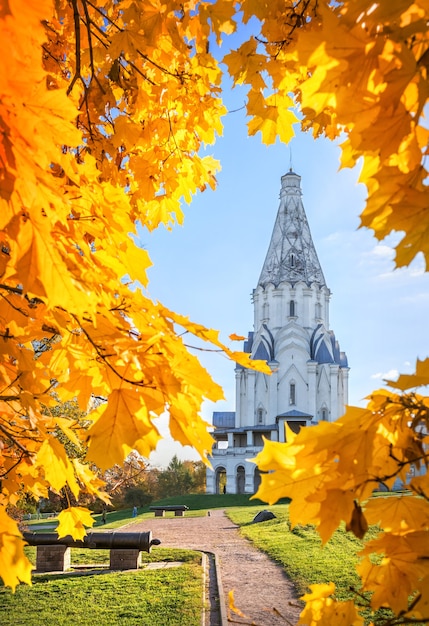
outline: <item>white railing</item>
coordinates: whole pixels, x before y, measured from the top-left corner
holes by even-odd
[[[237,454],[255,455],[262,450],[262,446],[245,446],[241,447],[230,447],[221,449],[213,447],[211,455],[214,457],[217,456],[223,456]]]

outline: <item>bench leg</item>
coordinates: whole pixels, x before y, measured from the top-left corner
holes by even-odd
[[[179,516],[183,517],[185,512],[182,510],[176,510],[175,512],[175,516]]]
[[[155,517],[164,517],[165,515],[165,511],[163,510],[156,510],[155,513]]]

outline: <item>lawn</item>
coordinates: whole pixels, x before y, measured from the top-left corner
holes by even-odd
[[[245,508],[231,508],[226,511],[229,518],[240,527],[240,532],[281,566],[295,585],[300,595],[308,592],[311,584],[334,582],[336,586],[335,597],[339,600],[347,600],[354,596],[353,590],[359,590],[360,580],[354,568],[359,560],[358,553],[364,544],[343,527],[334,532],[330,540],[323,546],[320,538],[313,526],[297,526],[291,531],[288,512],[289,504],[271,506],[267,508],[276,515],[275,519],[260,523],[252,524],[254,516],[261,510],[260,506]],[[363,607],[362,614],[368,624],[374,617],[367,607],[371,595],[364,593],[365,603],[360,599],[359,604]],[[378,619],[387,619],[394,616],[390,611],[379,609],[374,616]],[[369,529],[366,538],[377,537],[378,529],[374,527]]]
[[[256,500],[250,500],[251,496],[247,494],[188,494],[188,495],[165,498],[151,503],[155,505],[185,504],[190,509],[184,514],[188,517],[203,516],[207,515],[207,511],[211,509],[221,509],[233,507],[254,507],[258,502],[261,507],[263,502]],[[132,509],[124,509],[107,512],[106,520],[106,524],[102,524],[101,514],[93,514],[95,522],[92,528],[113,529],[137,522],[147,518],[152,518],[155,514],[149,510],[150,505],[138,508],[138,518],[132,518]],[[55,518],[46,520],[33,520],[25,522],[29,531],[42,532],[52,532],[57,526],[58,521]],[[166,512],[165,517],[174,517],[174,512]]]
[[[143,563],[154,561],[184,561],[184,566],[155,573],[142,571],[137,574],[106,574],[89,578],[37,579],[33,589],[23,586],[19,588],[16,597],[1,588],[0,607],[0,621],[1,625],[22,624],[50,626],[50,624],[93,624],[116,623],[119,618],[122,624],[149,624],[153,626],[176,624],[191,626],[200,619],[202,596],[201,566],[195,562],[195,553],[185,550],[175,550],[154,547],[150,554],[142,553]],[[288,504],[279,504],[269,507],[244,495],[203,495],[170,498],[153,504],[186,504],[190,509],[185,516],[206,515],[209,509],[223,508],[234,523],[239,524],[241,533],[282,566],[301,594],[307,592],[309,584],[333,581],[336,585],[336,596],[340,599],[351,598],[353,588],[358,588],[359,580],[354,570],[362,543],[343,529],[337,530],[325,547],[312,526],[298,526],[291,531],[288,514]],[[131,510],[108,513],[106,529],[127,525],[132,531],[132,524],[154,516],[147,508],[139,510],[138,518],[132,518]],[[87,562],[103,564],[108,563],[109,554],[107,550],[85,550],[73,549],[72,564],[77,565]],[[56,615],[55,622],[49,622],[49,615],[34,621],[34,615],[44,616],[44,605],[55,602],[58,597],[61,608],[59,614],[63,622]],[[8,614],[16,617],[23,598],[28,598],[28,608],[33,620],[24,621],[19,613],[20,621],[14,621]],[[251,523],[256,514],[266,507],[276,515],[275,519],[257,524]],[[100,596],[112,598],[107,604],[112,613],[100,615],[98,611],[107,611],[106,606],[98,607],[96,598]],[[79,621],[88,612],[88,602],[92,603],[90,621]],[[26,548],[28,555],[34,560],[35,548]],[[94,595],[87,589],[88,581],[93,581]],[[125,597],[116,589],[120,587],[128,589]],[[80,597],[89,599],[79,609]],[[124,576],[136,577],[132,585]],[[167,585],[169,593],[157,593]],[[368,532],[374,536],[378,533],[374,528]],[[68,584],[72,601],[68,601]],[[4,610],[6,614],[7,621],[1,616]],[[144,609],[135,608],[136,603]]]
[[[333,581],[337,588],[337,598],[344,599],[350,596],[350,588],[358,586],[359,580],[354,568],[358,560],[357,552],[362,548],[362,542],[353,535],[343,529],[337,530],[324,547],[319,536],[312,526],[298,526],[290,530],[288,511],[288,505],[275,505],[268,508],[276,515],[276,519],[253,525],[252,520],[261,507],[247,508],[232,508],[227,511],[229,518],[241,527],[241,533],[282,566],[287,574],[294,582],[299,592],[304,593],[308,591],[308,585]],[[369,529],[371,534],[376,535],[377,529]]]
[[[8,589],[0,588],[0,623],[4,626],[102,626],[119,623],[124,626],[201,626],[203,594],[201,557],[199,553],[183,550],[168,550],[159,548],[148,554],[143,554],[143,561],[183,561],[181,566],[165,569],[130,572],[104,572],[91,575],[33,576],[33,586],[20,585],[14,594]],[[93,562],[105,562],[109,552],[93,550],[90,557]],[[77,562],[88,558],[88,550],[76,551]]]

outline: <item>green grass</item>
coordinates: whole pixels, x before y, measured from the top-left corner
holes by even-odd
[[[185,504],[192,510],[207,510],[213,508],[226,508],[234,506],[238,506],[243,507],[248,506],[252,506],[256,503],[262,503],[258,500],[250,500],[250,494],[189,494],[182,496],[176,496],[162,499],[152,503],[153,505],[174,504]]]
[[[358,561],[357,552],[362,548],[362,542],[353,535],[341,529],[335,532],[329,542],[324,547],[319,536],[312,526],[297,526],[291,531],[289,526],[288,505],[275,505],[268,508],[276,515],[276,519],[256,524],[251,523],[255,515],[262,508],[258,507],[245,509],[237,508],[228,509],[227,513],[231,520],[241,527],[241,533],[283,567],[285,571],[295,584],[300,593],[307,593],[309,584],[332,582],[336,584],[336,595],[340,600],[351,597],[350,587],[359,587],[359,579],[354,569]],[[376,528],[368,531],[375,536],[377,532]]]
[[[142,552],[141,557],[142,565],[155,562],[166,562],[179,561],[187,563],[198,563],[202,560],[200,553],[188,550],[157,547],[153,547],[150,553]],[[110,553],[108,549],[92,549],[92,550],[77,548],[71,549],[71,569],[75,565],[84,565],[88,564],[95,565],[105,565],[109,564]],[[24,549],[26,555],[35,567],[36,562],[36,547],[26,546]]]
[[[132,509],[122,509],[124,510],[111,511],[106,514],[106,524],[102,524],[102,518],[101,514],[94,514],[93,517],[95,521],[93,528],[101,528],[112,529],[120,527],[126,523],[135,520],[132,516]],[[57,518],[50,518],[47,520],[36,520],[26,521],[25,524],[30,532],[50,532],[54,531],[58,524]]]
[[[260,507],[264,504],[258,500],[251,500],[249,494],[187,494],[189,495],[171,497],[152,502],[151,505],[162,505],[183,504],[189,507],[189,510],[185,512],[185,516],[190,517],[207,515],[207,511],[211,509],[221,509],[233,507],[254,507],[258,502]],[[150,511],[150,505],[138,508],[138,514],[137,518],[132,518],[132,508],[107,512],[106,519],[106,525],[102,523],[101,514],[94,514],[95,525],[91,529],[113,529],[122,527],[126,524],[130,524],[142,521],[140,520],[154,517],[154,513]],[[25,522],[29,531],[38,532],[52,532],[56,527],[58,523],[56,518],[51,518],[48,520],[33,520]],[[174,512],[166,512],[165,517],[174,517]]]
[[[295,585],[300,596],[308,591],[311,584],[334,582],[336,586],[335,597],[339,600],[346,600],[355,597],[353,590],[360,590],[360,580],[355,570],[356,565],[359,560],[358,553],[364,544],[343,527],[334,532],[330,540],[323,546],[320,538],[313,526],[297,526],[291,531],[288,512],[289,504],[266,507],[276,515],[275,519],[260,523],[252,524],[253,519],[262,507],[245,508],[232,508],[226,511],[229,518],[240,527],[240,532],[281,566]],[[375,614],[376,619],[389,619],[394,616],[389,610],[379,609]],[[361,611],[366,623],[372,623],[375,615],[366,607]],[[378,534],[378,528],[369,528],[366,538],[373,538]],[[370,595],[365,593],[366,602],[369,602]],[[363,605],[360,599],[358,604]]]
[[[158,501],[152,504],[186,504],[190,509],[185,516],[206,515],[208,510],[218,508],[225,509],[231,520],[240,526],[241,533],[283,567],[286,573],[295,584],[300,594],[306,593],[310,584],[333,581],[336,585],[336,597],[341,600],[351,597],[351,588],[358,588],[359,581],[355,568],[362,543],[351,534],[341,529],[335,532],[330,541],[324,547],[314,528],[309,526],[299,526],[290,531],[288,512],[288,504],[278,504],[270,507],[256,500],[250,500],[249,495],[207,495],[203,494],[177,497]],[[198,558],[200,554],[187,551],[159,548],[152,548],[151,554],[141,553],[144,564],[153,561],[183,561],[191,569],[200,566],[195,562],[195,553]],[[132,524],[154,516],[149,510],[149,506],[141,509],[137,518],[133,518],[131,509],[108,513],[107,524],[101,527],[108,529],[126,525],[132,530]],[[76,548],[72,550],[72,566],[90,562],[96,564],[107,564],[109,559],[109,550],[80,550]],[[189,621],[170,621],[170,611],[176,611],[167,603],[162,621],[126,621],[117,613],[107,620],[103,618],[97,624],[113,623],[120,618],[122,624],[144,624],[149,623],[153,626],[160,626],[177,623],[189,626],[195,622]],[[262,508],[269,508],[277,517],[273,520],[257,524],[252,523],[254,517]],[[201,604],[202,589],[189,584],[189,590],[193,589],[194,599]],[[55,624],[83,624],[90,626],[98,622],[79,622],[74,616],[72,621],[55,621]],[[27,624],[38,626],[39,622],[24,621],[12,622],[3,622],[0,608],[0,624],[7,626],[12,623]],[[34,563],[35,548],[26,548],[27,552]],[[107,592],[114,595],[115,605],[120,599],[113,588]],[[370,529],[370,534],[376,536],[377,529]],[[49,621],[41,620],[40,624],[49,626]],[[64,579],[66,585],[76,579]],[[150,572],[139,572],[138,577],[145,575]],[[380,494],[380,497],[389,497],[389,494]],[[141,594],[141,590],[130,592]],[[98,575],[91,580],[98,580]],[[129,607],[126,600],[124,606]],[[107,574],[100,578],[106,579]],[[149,601],[144,598],[143,603]],[[172,570],[163,570],[168,573]],[[114,577],[118,574],[109,574]]]
[[[123,626],[200,626],[203,596],[201,554],[192,551],[159,549],[148,555],[142,554],[144,562],[156,560],[182,561],[184,565],[167,569],[117,573],[109,572],[88,576],[35,576],[31,587],[20,585],[14,594],[8,589],[0,587],[0,623],[4,626],[102,626],[119,623]],[[104,553],[108,560],[108,551],[94,551],[90,553]],[[83,551],[87,561],[88,550]]]

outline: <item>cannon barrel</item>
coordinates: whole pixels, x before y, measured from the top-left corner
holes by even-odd
[[[69,547],[79,547],[93,549],[136,549],[143,551],[150,552],[151,547],[162,543],[157,539],[152,539],[152,534],[150,530],[146,532],[90,532],[85,536],[83,540],[75,540],[70,535],[59,538],[57,533],[45,533],[23,532],[23,539],[31,546],[50,545],[65,545]]]

